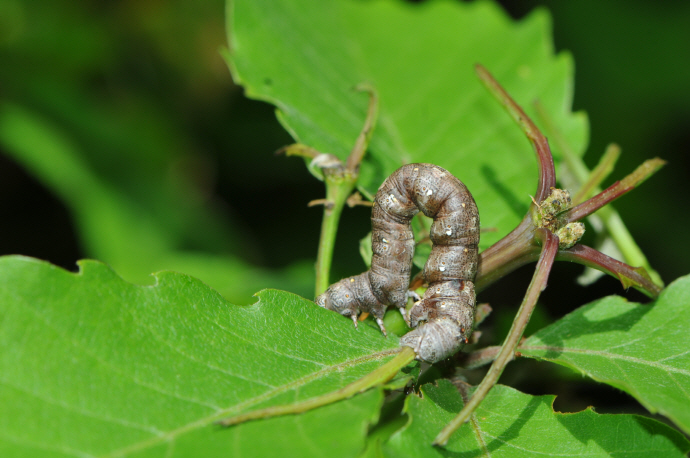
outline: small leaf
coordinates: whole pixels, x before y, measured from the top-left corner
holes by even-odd
[[[445,448],[437,448],[430,445],[435,436],[445,424],[451,420],[464,404],[458,389],[446,380],[439,380],[438,386],[424,385],[421,389],[421,397],[408,396],[406,411],[410,418],[405,428],[393,435],[384,448],[387,457],[438,457],[449,456],[480,457],[585,456],[665,457],[683,457],[690,448],[690,442],[677,431],[657,421],[636,415],[599,415],[590,408],[581,412],[564,414],[552,411],[553,396],[531,396],[502,385],[495,386],[470,420],[453,435]]]
[[[582,307],[555,323],[541,330],[524,342],[519,348],[523,355],[555,362],[575,369],[598,381],[606,383],[628,392],[652,412],[659,412],[672,420],[683,430],[690,433],[690,353],[687,335],[690,328],[690,275],[677,280],[666,288],[655,302],[648,304],[630,303],[618,296],[607,297]]]
[[[260,291],[256,305],[235,307],[202,282],[188,276],[169,272],[158,273],[154,287],[128,284],[102,263],[82,260],[80,274],[70,273],[44,262],[22,257],[1,257],[0,262],[0,399],[0,451],[2,456],[248,456],[260,451],[290,450],[293,456],[352,456],[363,448],[368,425],[376,419],[383,399],[380,390],[304,414],[253,422],[226,429],[218,428],[213,422],[236,413],[273,405],[290,403],[337,389],[378,367],[398,345],[396,337],[384,338],[377,329],[362,323],[358,331],[345,319],[293,294],[272,290]],[[326,424],[337,424],[338,428],[325,428]]]

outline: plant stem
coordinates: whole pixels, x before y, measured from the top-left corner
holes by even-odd
[[[590,173],[586,181],[572,198],[573,205],[577,205],[588,199],[593,194],[600,192],[599,186],[610,174],[613,170],[615,164],[620,155],[621,151],[619,146],[615,144],[610,144],[605,151],[596,167]]]
[[[555,170],[548,142],[533,122],[484,67],[477,65],[476,70],[479,77],[493,95],[506,109],[532,143],[536,152],[539,171],[537,194],[528,213],[518,226],[502,239],[481,253],[475,283],[478,292],[519,267],[537,259],[540,252],[534,242],[538,211],[537,203],[541,204],[551,194],[551,188],[555,186]],[[647,161],[631,174],[596,196],[566,211],[561,218],[573,223],[599,209],[607,224],[609,232],[623,252],[627,254],[626,258],[632,254],[646,267],[648,262],[635,243],[615,211],[602,206],[636,187],[663,165],[664,161],[657,158]],[[589,266],[619,278],[625,286],[634,286],[653,298],[660,290],[644,273],[622,263],[614,264],[598,255],[595,260],[586,258],[596,250],[589,250],[572,253],[564,252],[564,257]],[[588,172],[581,163],[577,164],[575,155],[569,151],[561,135],[556,135],[568,164],[572,161],[581,181],[587,181]],[[591,177],[591,187],[612,167],[618,153],[615,147],[608,150],[605,158],[597,169],[596,177]],[[548,125],[552,127],[541,105],[537,103],[537,110]],[[656,284],[663,284],[658,276],[652,270]]]
[[[355,186],[357,175],[353,176],[347,171],[342,169],[336,170],[324,169],[324,180],[326,187],[326,202],[323,217],[316,264],[316,275],[315,298],[323,293],[330,285],[330,271],[338,226],[341,214],[347,200]]]
[[[529,213],[514,230],[480,254],[477,274],[474,282],[476,290],[480,292],[499,279],[507,275],[521,266],[534,261],[538,258],[539,250],[537,246],[533,244],[535,226]]]
[[[634,171],[623,179],[616,182],[608,188],[590,199],[568,210],[564,216],[569,222],[577,221],[593,213],[597,210],[632,190],[643,182],[663,166],[666,162],[658,158],[654,158],[646,161],[642,164]]]
[[[231,426],[248,421],[267,418],[289,414],[297,414],[352,397],[356,394],[363,392],[375,386],[382,385],[391,379],[404,367],[413,361],[416,355],[410,347],[400,347],[398,354],[390,361],[358,380],[338,390],[293,404],[269,407],[237,415],[217,422],[223,426]]]
[[[359,85],[354,89],[369,93],[369,102],[364,124],[349,155],[345,166],[340,163],[335,166],[323,168],[326,196],[316,266],[315,298],[323,293],[330,285],[330,271],[338,225],[343,208],[354,189],[358,178],[359,166],[369,144],[378,114],[378,95],[373,86],[364,83]]]
[[[553,158],[546,138],[527,115],[524,111],[500,85],[488,71],[488,70],[479,64],[475,66],[476,73],[491,93],[504,107],[509,114],[517,123],[533,145],[537,156],[539,175],[538,184],[534,199],[538,202],[542,202],[551,192],[551,188],[556,186],[556,179]]]
[[[365,83],[361,83],[354,88],[358,91],[363,91],[369,93],[369,103],[364,125],[346,162],[346,168],[353,173],[357,173],[359,166],[368,147],[369,142],[373,133],[378,115],[378,106],[379,102],[378,95],[374,87]]]
[[[644,254],[636,243],[619,214],[611,205],[599,210],[597,214],[603,222],[607,232],[622,254],[626,262],[631,265],[644,267],[656,285],[664,285],[660,275],[652,268]],[[590,173],[583,161],[571,148],[560,130],[556,128],[551,118],[540,103],[535,103],[537,113],[546,127],[547,132],[563,155],[564,165],[580,185],[586,182]],[[596,188],[593,192],[600,192]]]
[[[543,242],[542,251],[534,274],[526,295],[499,353],[488,372],[468,402],[457,416],[444,428],[434,440],[433,445],[445,445],[453,432],[466,422],[486,396],[491,389],[497,382],[507,364],[514,358],[515,352],[536,304],[538,298],[546,285],[549,274],[557,253],[559,245],[558,237],[546,229],[540,228],[534,234]]]
[[[655,298],[661,293],[661,287],[654,283],[644,267],[632,267],[585,245],[578,244],[566,250],[562,250],[558,252],[557,257],[558,261],[569,261],[578,263],[596,269],[619,279],[624,288],[633,287],[651,298]]]

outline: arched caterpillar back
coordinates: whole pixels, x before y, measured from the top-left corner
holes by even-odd
[[[334,284],[315,300],[318,305],[352,318],[356,326],[357,314],[366,311],[372,314],[384,333],[383,316],[388,305],[395,305],[405,315],[414,245],[410,222],[419,210],[434,220],[430,232],[433,248],[422,273],[429,286],[424,296],[410,311],[409,322],[414,329],[401,339],[401,345],[412,347],[420,360],[433,363],[452,355],[466,343],[472,331],[475,303],[474,279],[477,269],[479,233],[479,216],[474,200],[464,184],[443,168],[430,164],[419,163],[404,165],[387,178],[377,192],[372,213],[372,242],[373,256],[370,270],[357,276],[344,279]]]

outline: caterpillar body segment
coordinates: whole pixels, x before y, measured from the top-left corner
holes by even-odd
[[[352,318],[354,322],[360,312],[372,313],[385,335],[382,318],[388,305],[392,305],[400,309],[404,317],[414,249],[414,240],[410,225],[411,219],[420,211],[434,220],[430,232],[433,247],[423,271],[424,277],[429,286],[421,301],[416,302],[409,314],[409,323],[414,329],[401,338],[401,344],[414,349],[418,359],[432,363],[442,360],[458,351],[467,341],[472,331],[475,304],[474,279],[477,269],[479,233],[479,216],[475,202],[465,185],[446,170],[435,165],[418,163],[403,166],[386,179],[377,192],[372,213],[372,262],[370,270],[357,276],[344,279],[334,284],[316,300],[318,305]]]

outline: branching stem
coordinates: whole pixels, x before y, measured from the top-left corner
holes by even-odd
[[[378,94],[372,86],[365,84],[360,84],[355,89],[369,93],[369,103],[364,124],[349,155],[345,166],[339,161],[332,165],[323,168],[324,180],[326,187],[326,196],[316,264],[315,298],[323,293],[330,286],[330,272],[338,225],[342,211],[356,185],[359,172],[359,166],[367,149],[375,126],[378,113]]]
[[[601,208],[596,214],[602,221],[608,234],[615,243],[627,263],[634,266],[641,266],[647,271],[655,284],[664,285],[660,275],[652,268],[644,254],[636,243],[619,214],[612,205]],[[535,105],[538,115],[545,126],[547,132],[563,155],[563,164],[580,186],[589,181],[590,173],[582,160],[570,147],[563,134],[557,127],[542,105],[538,101]],[[575,199],[574,204],[580,204],[581,200]],[[601,192],[596,187],[592,192]]]
[[[538,298],[546,286],[547,280],[558,250],[559,241],[557,236],[545,229],[541,228],[537,232],[536,236],[543,243],[542,250],[534,275],[519,310],[499,353],[488,372],[468,402],[461,411],[439,434],[434,440],[433,445],[445,445],[453,432],[466,422],[496,383],[506,366],[514,357],[515,352],[536,304]]]
[[[537,202],[543,201],[550,193],[551,188],[556,186],[556,179],[553,158],[546,138],[522,109],[501,86],[489,72],[486,68],[478,64],[474,67],[478,76],[488,89],[491,94],[504,106],[509,114],[516,122],[520,127],[533,145],[536,152],[539,172],[538,186],[534,198]]]
[[[324,180],[326,187],[326,204],[324,208],[316,265],[316,278],[315,297],[324,292],[330,284],[330,272],[337,231],[341,214],[348,198],[354,189],[357,177],[343,170],[324,169]]]
[[[602,207],[632,190],[648,178],[667,162],[655,157],[646,161],[642,164],[634,171],[623,179],[616,182],[612,185],[592,198],[568,210],[564,216],[569,221],[576,221],[584,217],[593,213]]]

